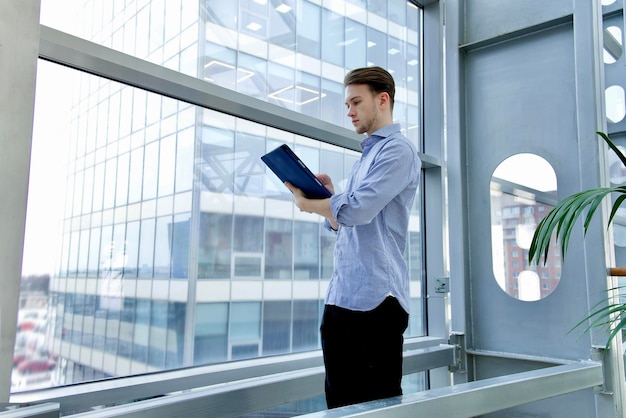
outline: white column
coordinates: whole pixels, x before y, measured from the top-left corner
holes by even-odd
[[[15,340],[24,237],[33,118],[36,69],[39,45],[39,20],[40,0],[1,0],[0,5],[0,289],[0,402],[8,402],[9,398],[13,351]]]

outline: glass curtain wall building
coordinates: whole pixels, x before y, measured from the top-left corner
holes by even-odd
[[[259,156],[287,142],[313,171],[329,173],[340,190],[359,151],[290,132],[286,126],[268,126],[215,109],[208,109],[103,78],[40,61],[35,126],[45,123],[43,115],[61,102],[67,106],[67,119],[57,140],[67,174],[63,180],[62,211],[54,271],[50,279],[45,338],[37,343],[38,353],[48,352],[53,362],[44,384],[55,386],[182,367],[318,349],[320,319],[325,291],[332,270],[334,237],[322,228],[320,217],[295,211],[288,191],[262,163]],[[378,65],[390,70],[398,84],[394,117],[414,144],[422,151],[421,10],[406,0],[317,1],[311,0],[170,1],[158,0],[114,1],[90,0],[75,2],[75,16],[65,10],[61,18],[54,13],[52,2],[42,1],[41,23],[266,103],[319,119],[321,123],[350,129],[343,101],[343,74],[355,67]],[[416,198],[405,255],[411,272],[411,322],[406,336],[424,336],[423,263],[421,200]],[[44,97],[47,82],[65,92],[64,98]],[[27,340],[18,338],[16,352],[28,350]],[[33,388],[17,378],[14,390]]]

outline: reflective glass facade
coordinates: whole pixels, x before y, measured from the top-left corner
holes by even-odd
[[[404,0],[286,0],[278,2],[263,0],[245,0],[226,2],[215,0],[193,2],[155,0],[115,1],[93,0],[79,1],[60,15],[53,2],[43,0],[41,23],[125,53],[289,109],[341,126],[352,129],[345,115],[343,101],[343,76],[349,69],[375,65],[384,67],[393,74],[397,86],[394,119],[404,127],[407,136],[420,146],[421,106],[421,11],[414,3]],[[126,104],[135,110],[157,116],[140,102],[136,104]]]
[[[58,385],[233,360],[319,349],[319,324],[325,291],[332,269],[333,235],[321,228],[321,218],[294,210],[289,191],[264,166],[259,156],[287,142],[313,171],[329,173],[339,192],[358,153],[286,131],[279,126],[270,127],[102,78],[40,61],[38,84],[42,93],[49,82],[66,93],[61,101],[38,94],[35,125],[44,123],[51,106],[65,108],[62,132],[57,138],[66,173],[58,187],[63,205],[55,268],[50,281],[45,337],[37,347],[55,360],[47,385]],[[391,70],[398,84],[394,116],[421,150],[420,119],[421,98],[420,43],[421,10],[406,1],[334,2],[297,1],[279,4],[253,0],[240,2],[88,1],[76,10],[78,18],[56,22],[47,14],[47,2],[42,3],[42,21],[104,45],[261,100],[267,106],[280,106],[342,127],[347,120],[343,103],[343,73],[354,67],[378,64]],[[411,320],[407,336],[424,336],[423,267],[421,199],[416,199],[406,254],[412,277]]]

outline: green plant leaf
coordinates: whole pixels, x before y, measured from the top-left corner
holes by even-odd
[[[552,236],[561,244],[561,254],[563,261],[568,250],[568,245],[576,224],[584,213],[583,226],[583,236],[586,236],[595,214],[604,199],[611,194],[616,194],[607,223],[607,229],[615,217],[619,209],[626,200],[626,186],[594,188],[575,193],[563,199],[539,222],[533,236],[529,250],[529,263],[539,264],[543,257],[543,264],[547,262]],[[611,303],[608,295],[591,308],[589,314],[575,325],[569,332],[584,326],[583,334],[594,328],[605,328],[608,334],[606,349],[609,349],[611,342],[626,326],[626,303]],[[626,167],[626,157],[604,132],[597,133]],[[620,287],[613,289],[608,292],[622,289]]]
[[[620,313],[612,323],[614,324],[604,349],[608,350],[612,341],[617,335],[617,334],[623,330],[624,326],[626,326],[626,316],[622,314],[626,311],[622,308]]]
[[[626,325],[626,304],[622,303],[618,303],[606,304],[608,296],[595,304],[590,310],[589,314],[571,328],[568,334],[579,328],[586,323],[587,325],[582,331],[583,334],[594,328],[602,328],[606,329],[609,336],[605,348],[608,350],[612,341],[615,337]],[[625,286],[620,286],[606,291],[618,291]]]
[[[594,214],[604,198],[608,195],[615,192],[622,193],[626,198],[626,188],[620,187],[609,188],[598,188],[576,193],[564,199],[556,205],[538,225],[533,236],[529,250],[529,262],[539,264],[542,258],[546,264],[551,239],[554,232],[557,240],[560,238],[562,256],[564,259],[567,252],[569,242],[574,226],[586,208],[587,212],[584,222],[584,234],[586,235]]]
[[[614,217],[622,203],[626,198],[626,191],[621,195],[617,197],[613,205],[612,210],[610,216],[608,220],[607,227],[610,225],[613,220]]]
[[[546,264],[553,233],[555,238],[561,245],[561,255],[563,259],[567,253],[572,232],[576,223],[584,211],[587,211],[583,223],[583,235],[586,235],[596,212],[607,195],[614,193],[619,194],[613,204],[607,227],[611,224],[618,210],[626,199],[626,186],[616,186],[618,187],[596,188],[579,192],[567,197],[557,204],[538,225],[533,236],[529,252],[529,263],[539,264],[543,257],[543,264]],[[596,132],[617,155],[626,167],[626,157],[604,132]]]
[[[624,166],[626,166],[626,157],[619,149],[609,138],[604,132],[597,131],[596,134],[603,138],[604,140],[607,144],[615,153],[621,161]]]

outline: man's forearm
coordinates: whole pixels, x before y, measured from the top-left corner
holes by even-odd
[[[315,213],[328,219],[332,229],[337,230],[339,226],[334,217],[331,210],[330,203],[330,198],[322,199],[314,199],[302,198],[299,205],[300,209],[306,212]]]

